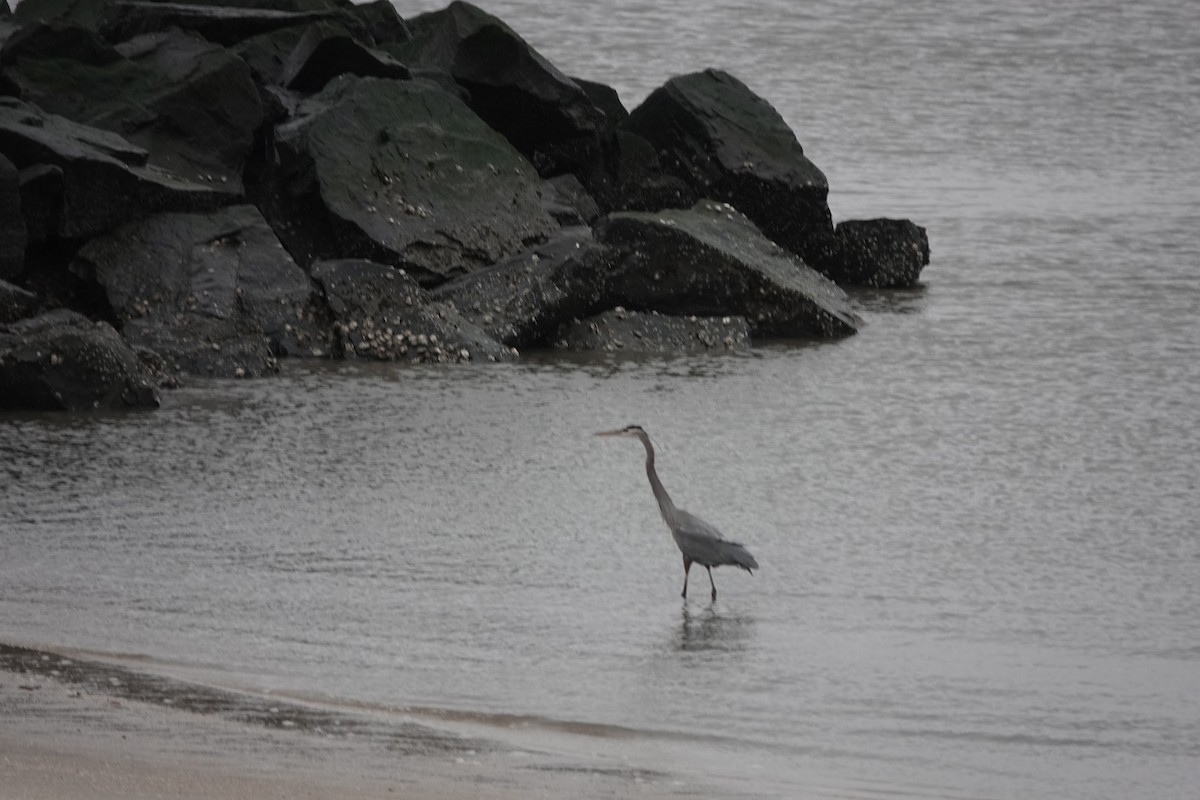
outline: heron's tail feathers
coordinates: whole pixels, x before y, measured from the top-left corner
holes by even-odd
[[[737,542],[722,542],[722,554],[726,563],[738,566],[752,573],[752,570],[759,568],[758,562],[745,547]]]

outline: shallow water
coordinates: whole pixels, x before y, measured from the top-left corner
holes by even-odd
[[[729,69],[774,103],[830,180],[834,217],[909,216],[928,228],[934,256],[920,290],[856,294],[869,326],[855,338],[831,344],[766,343],[748,356],[637,360],[529,356],[520,364],[443,368],[290,364],[278,380],[192,383],[150,415],[0,417],[8,489],[0,500],[0,638],[126,653],[219,670],[241,683],[382,706],[431,707],[573,724],[637,745],[632,757],[705,780],[738,782],[748,796],[1191,797],[1200,771],[1200,545],[1194,525],[1200,468],[1200,223],[1197,87],[1200,35],[1184,4],[1073,3],[1063,11],[1028,5],[835,3],[809,8],[780,3],[560,4],[551,16],[537,2],[488,4],[567,72],[613,83],[631,106],[670,74],[714,64]],[[659,444],[659,472],[676,501],[746,543],[764,567],[754,575],[718,569],[719,602],[710,605],[704,573],[694,574],[690,602],[680,602],[681,565],[645,481],[639,444],[589,436],[635,421]]]

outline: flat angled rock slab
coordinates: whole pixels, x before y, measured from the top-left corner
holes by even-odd
[[[267,8],[227,7],[213,5],[157,2],[113,2],[99,23],[99,31],[111,41],[120,42],[142,34],[159,32],[174,28],[194,32],[217,44],[230,46],[253,36],[288,27],[303,25],[322,20],[336,20],[349,24],[356,29],[363,29],[362,24],[352,15],[334,7],[312,10],[290,11]]]
[[[597,239],[624,254],[608,281],[610,304],[674,315],[744,316],[755,336],[836,338],[853,334],[862,324],[846,294],[829,280],[768,239],[747,218],[727,204],[704,200],[687,210],[614,213],[602,219],[595,228]]]
[[[334,318],[334,329],[344,357],[422,363],[511,360],[515,353],[457,311],[452,304],[433,299],[405,272],[390,266],[359,259],[317,261],[311,268],[312,278],[321,285]]]
[[[300,102],[295,118],[274,128],[275,163],[260,202],[291,252],[303,266],[317,259],[357,257],[401,267],[426,286],[494,263],[546,238],[558,227],[540,205],[540,179],[530,164],[501,136],[486,125],[461,101],[427,80],[402,81],[341,76],[316,95]]]
[[[611,249],[596,242],[589,227],[580,226],[562,230],[546,243],[486,269],[462,277],[433,290],[433,297],[452,302],[464,316],[507,345],[519,348],[549,342],[561,325],[592,310],[601,299],[608,269],[614,255]]]
[[[147,152],[113,133],[73,122],[12,98],[0,98],[0,149],[22,171],[42,165],[57,167],[62,172],[59,196],[51,201],[57,206],[56,213],[48,213],[46,223],[54,227],[45,234],[67,239],[82,239],[110,230],[127,221],[154,211],[203,211],[229,204],[236,196],[229,192],[187,181],[167,171],[146,166]]]
[[[618,308],[565,326],[560,332],[556,347],[567,350],[657,354],[682,354],[748,351],[751,346],[749,325],[743,317],[727,317],[668,316],[653,312],[647,313],[633,312]]]
[[[125,226],[108,235],[89,241],[79,252],[71,270],[85,278],[94,278],[102,287],[132,346],[157,353],[168,371],[227,377],[257,376],[275,368],[277,355],[318,356],[328,353],[315,286],[289,256],[254,206],[234,206],[209,214],[159,214]]]
[[[39,304],[38,295],[0,279],[0,323],[9,323],[17,321],[32,314]]]
[[[45,410],[79,410],[158,406],[159,400],[153,377],[131,348],[111,326],[103,322],[93,322],[75,312],[59,309],[42,315],[0,327],[0,407]]]
[[[745,214],[769,237],[790,251],[807,258],[810,239],[832,234],[832,222],[827,203],[828,185],[825,175],[807,158],[793,131],[770,104],[728,73],[712,69],[672,78],[632,111],[621,127],[650,141],[659,154],[663,168],[688,184],[702,197],[729,203]]]
[[[18,87],[24,100],[49,113],[120,134],[147,151],[149,163],[190,181],[213,183],[232,193],[241,193],[242,174],[264,113],[257,86],[247,65],[234,54],[195,35],[174,31],[143,35],[113,48],[110,58],[95,53],[89,62],[44,51],[40,58],[24,54],[5,67],[5,76]]]
[[[280,83],[289,89],[309,93],[319,91],[334,78],[343,74],[404,80],[411,77],[408,68],[384,53],[373,50],[355,39],[343,28],[326,23],[309,26],[288,57],[282,68],[279,79]]]

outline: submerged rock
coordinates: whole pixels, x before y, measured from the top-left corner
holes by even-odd
[[[690,210],[614,213],[596,225],[596,239],[619,250],[622,256],[607,283],[608,304],[675,315],[744,316],[755,336],[839,338],[856,332],[861,323],[844,291],[764,236],[747,218],[727,204],[703,200]]]
[[[730,203],[757,225],[765,235],[788,250],[807,258],[811,238],[831,235],[832,224],[827,202],[828,184],[824,175],[805,155],[795,135],[776,110],[737,79],[722,71],[712,69],[673,78],[656,90],[632,112],[621,128],[646,138],[659,153],[663,169],[691,186],[699,196]]]
[[[589,227],[581,226],[562,230],[546,243],[480,271],[472,273],[435,289],[434,297],[452,302],[463,315],[506,344],[515,347],[526,347],[551,341],[560,325],[593,310],[601,299],[607,272],[614,254],[611,249],[596,242]]]
[[[273,164],[260,195],[260,203],[294,257],[304,266],[318,259],[355,257],[403,267],[422,284],[431,285],[501,260],[546,237],[558,227],[540,206],[540,179],[527,161],[458,99],[427,80],[401,81],[341,76],[316,95],[300,102],[295,118],[275,127]]]
[[[0,327],[0,407],[46,410],[81,410],[101,408],[158,407],[159,401],[153,377],[134,352],[111,326],[103,322],[94,323],[76,312],[61,309]]]
[[[844,221],[837,225],[826,249],[813,256],[812,265],[840,285],[885,288],[911,287],[918,283],[921,271],[929,262],[930,255],[929,242],[925,229],[908,220],[873,219]]]
[[[751,344],[749,326],[743,317],[726,317],[668,316],[654,312],[646,313],[632,312],[619,308],[564,326],[555,345],[560,349],[655,354],[680,354],[719,351],[749,351]]]
[[[236,205],[210,214],[158,214],[125,226],[109,235],[92,240],[81,249],[71,269],[78,275],[95,280],[102,288],[131,345],[158,353],[169,371],[229,377],[255,376],[275,368],[277,355],[320,356],[328,353],[315,287],[287,253],[255,207]]]
[[[406,273],[390,266],[359,259],[317,261],[312,267],[312,276],[321,286],[334,319],[334,330],[343,357],[433,363],[476,360],[498,361],[511,359],[514,353],[472,322],[462,316],[453,305],[433,299]]]

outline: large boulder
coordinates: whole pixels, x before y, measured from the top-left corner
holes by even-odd
[[[22,172],[22,207],[57,203],[56,213],[48,214],[42,223],[54,226],[46,234],[65,239],[83,239],[111,229],[131,219],[156,211],[202,211],[228,204],[234,195],[209,185],[190,182],[164,170],[147,166],[148,152],[111,132],[69,121],[12,98],[0,97],[0,149]],[[59,196],[31,196],[26,204],[25,171],[41,165],[61,170],[61,182],[44,170],[37,173],[41,179],[34,188],[60,192]]]
[[[14,277],[23,270],[27,237],[27,229],[22,212],[19,173],[14,164],[0,152],[0,278]]]
[[[614,255],[611,249],[596,242],[589,227],[581,226],[562,230],[546,243],[505,260],[487,269],[469,274],[435,289],[433,297],[449,301],[467,318],[507,345],[521,347],[548,343],[562,324],[592,311],[602,299],[605,279]]]
[[[123,135],[149,152],[149,163],[189,180],[210,183],[234,194],[242,191],[242,174],[257,130],[263,121],[263,110],[257,86],[247,65],[235,55],[192,34],[174,31],[141,36],[107,51],[97,47],[87,51],[89,61],[74,60],[70,52],[72,39],[91,35],[85,30],[38,26],[44,44],[34,49],[23,41],[10,41],[0,53],[5,60],[5,74],[27,100],[45,111]],[[65,37],[72,29],[78,36]]]
[[[619,212],[602,219],[595,228],[598,240],[619,250],[623,255],[609,278],[608,304],[675,315],[718,316],[745,316],[754,336],[834,338],[854,334],[861,323],[843,290],[765,237],[751,221],[727,204],[706,200],[689,209],[657,212]]]
[[[153,352],[163,361],[166,371],[227,377],[255,376],[274,369],[278,355],[317,356],[328,354],[319,299],[310,280],[288,255],[258,210],[251,206],[234,206],[208,214],[157,214],[122,227],[108,235],[90,241],[80,249],[71,271],[102,286],[125,336],[134,347]]]
[[[750,349],[751,342],[748,323],[743,317],[683,317],[662,315],[656,312],[645,313],[628,311],[619,307],[595,316],[568,324],[560,331],[556,347],[576,351],[620,352],[630,354],[680,354],[745,351]]]
[[[333,328],[343,357],[433,363],[476,360],[499,361],[512,359],[514,352],[457,312],[453,305],[432,299],[406,272],[390,266],[359,259],[316,261],[310,273],[321,286],[334,319]]]
[[[925,229],[908,220],[882,219],[844,221],[838,224],[825,249],[812,255],[810,264],[841,286],[866,286],[880,288],[902,288],[917,285],[922,269],[929,263],[930,255],[929,241]]]
[[[768,237],[795,253],[807,258],[812,238],[832,234],[831,217],[827,203],[828,185],[825,176],[805,155],[793,132],[775,109],[736,78],[722,71],[712,69],[673,78],[656,90],[622,122],[622,128],[647,139],[659,153],[664,169],[692,186],[699,196],[732,204],[755,223]]]
[[[0,327],[0,407],[45,410],[80,410],[102,408],[157,407],[159,402],[153,377],[134,352],[108,323],[91,321],[76,312],[61,309]]]
[[[320,93],[299,103],[295,118],[274,127],[274,156],[257,200],[298,262],[306,266],[316,259],[363,258],[404,268],[425,286],[499,261],[550,235],[557,227],[541,207],[539,175],[517,151],[459,100],[426,80],[401,81],[343,76],[334,80]]]
[[[573,172],[596,158],[601,141],[615,123],[595,104],[581,86],[550,63],[505,23],[471,4],[457,0],[444,9],[408,19],[412,40],[390,49],[402,63],[447,72],[467,91],[471,108],[493,128],[499,131],[547,177],[566,172]]]

